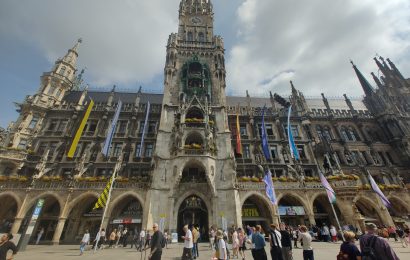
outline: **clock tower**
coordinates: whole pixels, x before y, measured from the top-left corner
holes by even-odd
[[[214,36],[213,29],[213,8],[210,0],[182,0],[179,9],[179,24],[178,33],[170,34],[167,45],[167,52],[164,73],[164,86],[163,107],[155,151],[153,181],[149,196],[150,200],[150,210],[148,218],[155,222],[161,222],[165,218],[165,229],[182,234],[182,226],[187,225],[197,225],[206,229],[210,226],[215,224],[221,227],[224,223],[239,225],[241,214],[240,203],[236,202],[239,196],[234,184],[236,179],[235,164],[231,142],[231,135],[228,124],[225,90],[225,72],[223,39],[219,36]]]

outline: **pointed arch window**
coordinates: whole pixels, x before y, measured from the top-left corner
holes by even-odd
[[[350,141],[350,138],[349,133],[346,127],[342,127],[340,132],[341,132],[342,139],[345,141]]]
[[[199,42],[205,42],[205,36],[203,32],[199,32],[198,34],[198,38]]]
[[[188,32],[187,37],[187,41],[193,41],[193,33],[192,32]]]

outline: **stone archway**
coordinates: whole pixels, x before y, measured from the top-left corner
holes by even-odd
[[[82,195],[71,203],[73,204],[69,212],[67,212],[68,217],[67,217],[60,240],[62,243],[67,244],[77,243],[84,233],[87,228],[93,238],[98,231],[99,226],[101,222],[102,214],[102,210],[93,210],[94,205],[98,198],[98,194],[94,193],[87,193]]]
[[[392,207],[388,209],[388,210],[396,225],[402,226],[405,222],[410,222],[410,206],[400,199],[396,197],[390,197],[389,199],[392,205]]]
[[[34,210],[39,199],[44,199],[44,203],[42,209],[34,227],[31,241],[28,243],[35,243],[37,238],[38,233],[43,229],[43,233],[40,240],[39,240],[41,244],[51,244],[57,227],[61,211],[60,200],[55,196],[50,193],[46,194],[43,194],[33,199],[25,211],[25,215],[19,230],[18,233],[22,233],[26,231]]]
[[[140,199],[137,195],[133,193],[129,193],[121,196],[113,201],[112,207],[109,213],[109,222],[107,228],[108,233],[114,228],[124,230],[126,227],[129,231],[129,235],[133,235],[135,232],[139,233],[142,227],[143,219],[143,205]]]
[[[244,227],[249,226],[253,227],[260,224],[266,233],[269,229],[269,226],[273,220],[272,218],[273,216],[271,208],[268,202],[264,199],[262,195],[255,193],[245,198],[242,204],[241,210],[242,212],[241,216],[242,218],[242,226]]]
[[[0,201],[2,202],[2,206],[0,208],[0,233],[6,233],[10,232],[16,216],[18,211],[18,206],[19,208],[18,202],[15,197],[8,193],[0,194]]]
[[[324,224],[329,225],[333,225],[337,228],[337,221],[335,217],[328,198],[326,194],[320,194],[314,198],[312,207],[316,225],[321,226]],[[334,208],[337,215],[339,219],[339,221],[343,223],[344,220],[340,210],[337,204],[333,204]]]
[[[177,216],[177,232],[180,238],[184,234],[183,229],[184,225],[188,225],[190,227],[194,226],[198,228],[201,234],[201,239],[208,240],[209,215],[207,206],[205,202],[201,197],[194,195],[190,195],[185,198],[180,205],[178,209]]]
[[[292,194],[285,194],[278,199],[278,210],[280,215],[281,221],[291,226],[304,225],[309,225],[309,209],[301,198]]]
[[[362,218],[365,224],[367,222],[372,222],[378,225],[384,224],[383,221],[382,215],[381,215],[377,206],[378,205],[372,202],[372,201],[368,199],[363,197],[359,197],[358,199],[354,200],[354,204],[356,213],[361,215]],[[364,227],[361,228],[364,229]]]

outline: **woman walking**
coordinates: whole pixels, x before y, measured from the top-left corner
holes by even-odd
[[[112,247],[116,239],[116,235],[117,231],[115,228],[111,233],[109,237],[109,248],[113,248]]]
[[[224,239],[223,238],[223,232],[220,230],[219,229],[216,233],[215,242],[214,241],[215,247],[215,258],[217,258],[219,260],[227,260],[228,258],[226,243]]]
[[[337,231],[335,227],[336,226],[331,225],[330,229],[331,241],[334,243],[338,242],[337,241]]]
[[[232,258],[237,257],[235,258],[239,258],[238,254],[239,252],[240,243],[239,240],[238,233],[235,228],[232,235],[232,249],[233,253]]]
[[[244,252],[246,249],[245,243],[246,241],[246,236],[244,230],[243,230],[240,228],[238,228],[238,232],[239,248],[239,255],[241,256],[242,260],[245,260],[245,252]]]

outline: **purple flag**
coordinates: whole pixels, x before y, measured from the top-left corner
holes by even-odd
[[[327,193],[328,198],[331,204],[332,202],[332,204],[336,203],[336,196],[335,192],[330,185],[325,177],[322,173],[323,172],[319,172],[321,182],[325,189]]]
[[[383,204],[387,207],[391,207],[391,203],[388,199],[383,193],[378,186],[371,175],[369,173],[368,176],[371,186],[373,190],[380,198]]]
[[[265,184],[266,194],[271,202],[273,203],[271,204],[277,205],[277,201],[272,180],[272,175],[270,171],[271,170],[268,170],[265,175],[263,179],[263,180]]]

